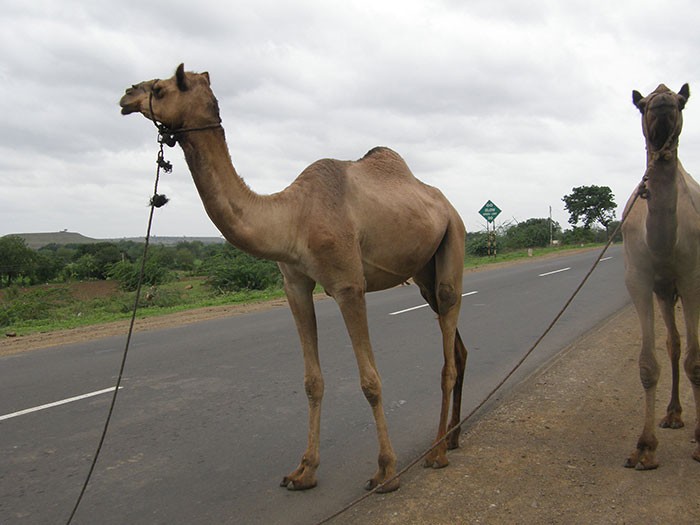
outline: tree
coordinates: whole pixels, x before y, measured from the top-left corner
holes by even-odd
[[[62,261],[51,251],[35,252],[34,259],[33,270],[30,279],[32,284],[45,283],[52,281],[58,277],[63,267]]]
[[[35,252],[26,245],[26,241],[20,237],[11,235],[0,238],[0,286],[4,281],[9,287],[17,278],[31,274],[33,267]]]
[[[561,229],[559,225],[556,221],[552,222],[550,231],[550,219],[546,218],[532,218],[506,229],[505,233],[507,248],[511,249],[524,248],[545,247],[549,245],[550,241],[550,232],[558,237],[561,233]]]
[[[607,230],[609,225],[615,218],[615,209],[617,205],[614,201],[614,196],[610,188],[606,186],[600,186],[592,185],[590,186],[573,187],[572,193],[563,197],[565,207],[570,214],[569,223],[575,226],[580,222],[583,222],[583,228],[587,230],[591,228],[594,223],[598,222]]]

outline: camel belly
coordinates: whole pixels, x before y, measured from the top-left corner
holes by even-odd
[[[433,256],[437,246],[432,250],[417,249],[402,256],[398,254],[394,257],[383,261],[363,256],[362,262],[367,291],[375,291],[390,288],[402,284],[412,277],[429,263]]]

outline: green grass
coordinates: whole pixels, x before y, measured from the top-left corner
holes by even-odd
[[[136,295],[132,292],[117,291],[108,296],[82,300],[73,297],[70,283],[24,288],[4,289],[0,298],[0,337],[8,333],[21,335],[67,329],[127,319],[131,317]],[[185,279],[159,286],[149,299],[147,287],[141,290],[138,314],[139,318],[156,316],[204,307],[261,302],[285,296],[283,290],[246,291],[224,294],[215,294],[199,279]]]
[[[497,254],[496,256],[486,257],[480,257],[467,255],[465,258],[465,268],[480,268],[491,264],[504,262],[524,260],[559,253],[565,253],[574,250],[578,250],[582,248],[602,248],[605,244],[586,244],[584,245],[565,245],[556,247],[536,248],[532,249],[532,256],[530,256],[527,249],[515,250]]]
[[[24,288],[13,288],[0,290],[0,338],[7,333],[21,335],[67,329],[121,320],[130,319],[136,293],[119,291],[106,296],[80,300],[73,297],[71,283]],[[224,294],[214,293],[200,278],[178,280],[158,287],[151,298],[147,299],[149,288],[142,289],[138,314],[139,318],[156,316],[205,307],[261,302],[284,297],[283,289],[278,288],[261,291],[246,291]],[[477,268],[496,263],[531,259],[526,249],[499,254],[495,257],[465,257],[465,268]],[[555,253],[559,253],[581,248],[581,246],[562,246],[554,248],[539,248],[533,250],[533,258]],[[591,244],[584,247],[595,248],[603,245]]]

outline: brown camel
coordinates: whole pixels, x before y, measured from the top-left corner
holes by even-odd
[[[320,160],[307,167],[287,189],[267,197],[255,194],[236,173],[230,158],[216,98],[212,92],[208,73],[185,72],[182,63],[170,79],[144,81],[128,89],[120,102],[123,114],[138,112],[168,128],[182,148],[196,186],[209,217],[231,244],[256,256],[277,261],[284,277],[284,287],[299,335],[304,359],[304,384],[309,403],[308,444],[298,467],[282,479],[281,485],[293,490],[314,488],[319,460],[320,411],[324,385],[319,362],[316,320],[312,294],[317,282],[337,302],[348,330],[359,369],[361,388],[371,407],[376,424],[379,444],[378,470],[365,486],[369,490],[383,483],[382,492],[397,490],[396,459],[388,434],[382,403],[381,383],[370,344],[365,301],[366,292],[391,288],[412,277],[438,317],[443,341],[442,402],[437,437],[442,442],[426,457],[425,466],[442,467],[447,465],[446,449],[458,447],[459,428],[444,439],[446,432],[460,422],[461,392],[467,352],[457,329],[461,298],[465,229],[457,212],[440,191],[417,180],[399,155],[386,147],[373,148],[359,161]],[[452,417],[448,428],[451,395]]]
[[[680,338],[675,319],[675,304],[679,297],[682,303],[686,328],[687,355],[684,362],[685,371],[692,385],[696,407],[695,439],[698,443],[692,457],[700,462],[700,354],[698,340],[698,324],[700,312],[700,185],[684,170],[677,156],[678,141],[682,126],[682,111],[689,97],[689,87],[686,83],[677,94],[662,85],[645,97],[633,90],[633,102],[642,114],[642,125],[647,151],[647,168],[643,182],[638,190],[643,198],[634,203],[634,194],[627,203],[623,228],[626,272],[625,281],[640,319],[642,340],[639,362],[641,382],[645,391],[646,406],[644,426],[635,450],[626,461],[625,466],[642,470],[653,469],[658,466],[655,454],[658,443],[655,433],[655,396],[660,367],[655,356],[654,316],[653,295],[655,295],[667,329],[667,349],[672,369],[672,386],[671,399],[660,427],[677,429],[683,426],[679,393]]]

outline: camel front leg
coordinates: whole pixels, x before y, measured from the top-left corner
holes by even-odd
[[[280,485],[291,490],[303,490],[312,488],[316,486],[316,472],[320,462],[320,454],[319,450],[320,434],[321,405],[324,389],[324,383],[321,371],[318,350],[317,324],[313,302],[313,291],[315,284],[313,280],[280,264],[285,280],[285,289],[300,339],[304,361],[304,385],[309,407],[308,416],[308,428],[307,447],[297,468],[283,478]]]
[[[698,324],[700,317],[700,306],[697,302],[699,299],[697,295],[692,295],[692,297],[683,300],[683,304],[686,328],[687,354],[684,364],[685,371],[691,383],[693,391],[696,411],[696,424],[694,434],[696,447],[692,457],[696,460],[700,462],[700,346],[698,340]]]
[[[399,479],[395,478],[396,472],[396,456],[389,438],[387,425],[382,402],[382,388],[380,376],[376,366],[370,342],[364,289],[361,285],[345,287],[332,293],[339,306],[350,337],[358,366],[362,391],[370,405],[375,420],[379,448],[378,461],[378,469],[372,478],[367,481],[365,488],[370,491],[379,485],[387,483],[378,490],[383,493],[393,491],[399,488]]]
[[[654,353],[655,346],[653,301],[651,288],[640,289],[628,280],[628,287],[640,320],[642,336],[642,342],[639,360],[639,370],[640,378],[645,394],[645,414],[643,430],[638,440],[636,450],[632,452],[625,462],[625,467],[646,470],[657,468],[656,451],[658,444],[658,440],[655,435],[655,397],[659,374],[659,366]]]
[[[672,381],[671,398],[668,406],[666,415],[658,425],[663,428],[670,428],[675,429],[682,428],[684,425],[681,415],[682,411],[679,394],[679,366],[681,350],[680,343],[680,336],[676,324],[674,306],[675,308],[675,299],[671,293],[663,297],[658,296],[658,302],[667,331],[667,336],[666,345],[672,371]]]

